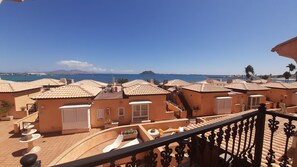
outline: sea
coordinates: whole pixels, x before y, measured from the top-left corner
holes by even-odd
[[[61,79],[61,78],[72,79],[76,82],[82,80],[88,79],[95,80],[108,83],[112,82],[113,78],[116,79],[114,80],[125,78],[123,79],[128,79],[128,81],[139,79],[147,80],[154,79],[160,82],[164,82],[162,81],[167,80],[180,79],[189,82],[196,82],[208,79],[213,79],[221,81],[227,81],[230,77],[231,76],[223,75],[205,75],[191,74],[187,75],[183,74],[80,74],[76,75],[0,75],[1,79],[5,80],[18,81],[22,82],[31,81],[44,78],[48,78]]]

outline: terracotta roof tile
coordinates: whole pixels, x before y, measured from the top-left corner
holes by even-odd
[[[225,88],[220,87],[212,84],[198,83],[194,83],[196,84],[192,84],[187,86],[181,87],[184,89],[190,90],[198,92],[230,92],[230,90]]]
[[[206,83],[210,84],[221,85],[226,85],[227,83],[226,82],[218,81],[214,79],[209,79],[205,80],[197,82],[198,83],[205,83],[206,85]]]
[[[261,85],[269,88],[273,88],[286,89],[297,89],[297,84],[292,83],[276,82],[272,82],[264,84]]]
[[[101,87],[99,88],[104,87],[105,87],[109,84],[103,82],[92,80],[83,80],[73,83],[75,86],[75,84],[86,85],[97,87]]]
[[[38,86],[27,83],[10,82],[5,82],[7,83],[3,82],[5,83],[0,83],[0,91],[1,93],[16,92],[24,91],[34,89],[40,88],[42,86]]]
[[[173,79],[175,80],[170,80],[165,84],[163,85],[168,86],[185,86],[190,84],[191,83],[178,79]]]
[[[123,99],[123,93],[122,91],[118,92],[105,92],[103,91],[97,95],[95,99],[96,100],[106,100],[110,99],[108,100],[113,99]]]
[[[248,83],[244,80],[238,79],[232,79],[227,81],[228,84],[231,84],[234,83],[232,84],[237,83]]]
[[[42,78],[44,79],[40,79],[32,81],[30,83],[35,85],[42,86],[61,86],[66,84],[56,79],[48,78]]]
[[[0,83],[11,83],[15,81],[4,80],[0,79]]]
[[[127,95],[155,95],[164,94],[168,94],[169,92],[163,89],[148,83],[149,84],[140,84],[132,86],[125,88],[124,89],[124,93]]]
[[[142,80],[133,80],[122,84],[123,87],[128,87],[140,84],[148,84],[149,82]]]
[[[263,79],[259,79],[257,80],[253,80],[250,82],[260,84],[264,84],[268,82],[268,80]],[[270,80],[271,80],[271,79],[270,78]]]
[[[89,97],[93,97],[97,95],[102,89],[101,88],[85,85],[67,85],[65,86],[64,86],[52,89],[48,91],[41,93],[37,96],[33,97],[33,99],[50,99],[67,98],[78,98]]]
[[[261,86],[255,83],[235,83],[231,84],[225,85],[225,88],[240,90],[248,91],[249,89],[250,91],[257,90],[269,90],[269,88]]]

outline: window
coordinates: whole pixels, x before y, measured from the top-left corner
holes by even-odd
[[[124,117],[125,113],[125,108],[123,107],[119,107],[118,110],[118,116],[120,117]]]
[[[259,106],[261,102],[261,97],[263,97],[263,95],[250,95],[248,102],[249,108],[252,109],[257,109]]]
[[[104,117],[104,109],[97,109],[97,118],[99,119],[103,119]]]
[[[216,104],[215,113],[218,114],[226,114],[231,113],[232,105],[232,97],[217,97],[216,100]]]
[[[111,109],[110,108],[106,108],[106,115],[110,115],[110,111]]]
[[[132,110],[133,108],[133,112],[132,119],[133,117],[133,122],[140,122],[144,120],[148,120],[149,114],[149,108],[148,104],[135,104],[137,105],[133,105]]]

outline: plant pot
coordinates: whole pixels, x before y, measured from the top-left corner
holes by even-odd
[[[123,140],[128,140],[137,138],[138,134],[138,131],[136,130],[135,129],[133,133],[125,134],[123,130],[121,133],[123,136]]]

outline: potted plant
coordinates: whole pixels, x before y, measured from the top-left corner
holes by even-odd
[[[124,140],[135,139],[138,135],[138,131],[135,129],[127,129],[121,132],[122,136],[123,134],[123,138]]]
[[[4,101],[0,101],[0,106],[1,120],[8,120],[8,121],[13,119],[13,116],[8,116],[8,111],[10,110],[11,106],[8,102]]]

